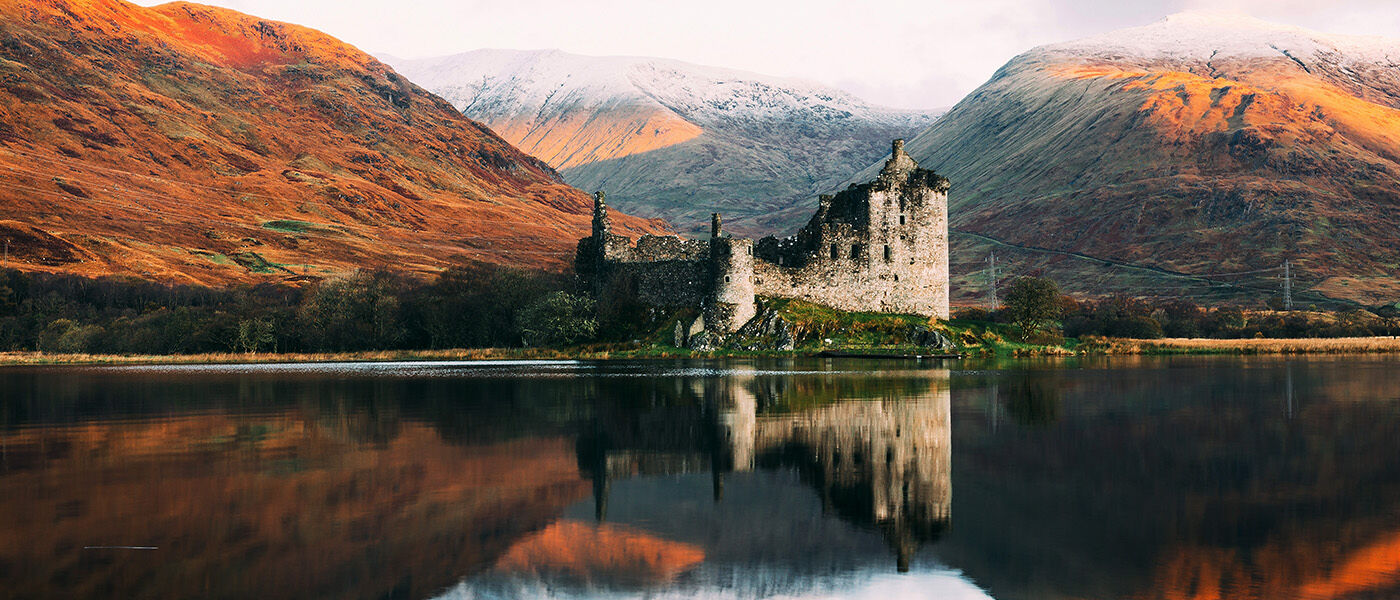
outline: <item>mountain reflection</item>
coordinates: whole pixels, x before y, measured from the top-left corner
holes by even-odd
[[[946,528],[950,504],[948,372],[940,370],[875,382],[863,374],[749,376],[686,368],[665,376],[620,377],[577,370],[546,378],[473,368],[392,376],[303,372],[131,371],[11,371],[0,375],[6,391],[0,434],[0,580],[14,597],[424,598],[467,578],[521,577],[626,587],[653,586],[675,580],[702,564],[809,564],[817,556],[825,569],[879,555],[882,538],[905,569],[915,550]],[[588,501],[606,519],[610,488],[631,477],[664,474],[705,481],[704,501],[749,524],[729,542],[709,543],[703,531],[730,528],[709,514],[663,526],[576,520],[569,508]],[[692,496],[685,482],[648,495],[647,505],[665,511]],[[821,532],[807,547],[790,541],[797,529]],[[763,511],[787,511],[789,520],[747,517]],[[854,525],[813,527],[809,518]],[[734,498],[723,499],[727,479],[733,479]],[[810,497],[810,513],[791,510]],[[143,551],[95,546],[153,546]]]
[[[492,598],[545,597],[892,598],[907,594],[978,599],[1304,600],[1400,598],[1400,359],[1348,357],[1336,359],[1126,359],[1014,363],[958,370],[884,370],[890,365],[813,361],[392,365],[211,369],[0,369],[0,598]]]

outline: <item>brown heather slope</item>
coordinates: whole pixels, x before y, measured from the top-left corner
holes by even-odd
[[[206,284],[291,279],[369,266],[426,274],[460,257],[514,265],[562,268],[571,259],[574,242],[587,232],[591,203],[585,194],[569,186],[547,165],[521,152],[368,55],[321,32],[197,4],[173,3],[146,9],[120,0],[0,0],[0,238],[9,239],[10,267],[91,275],[132,274],[159,280]],[[619,225],[628,233],[664,230],[663,224],[622,216]]]
[[[952,228],[1015,244],[1189,274],[1231,273],[1274,268],[1291,258],[1311,302],[1322,295],[1372,304],[1400,300],[1400,41],[1321,34],[1242,17],[1187,13],[1153,25],[1032,50],[1007,63],[995,76],[908,144],[915,158],[952,179]],[[1216,292],[1204,281],[1163,274],[1121,283],[1124,291],[1144,295]],[[1073,288],[1097,266],[1084,260],[1036,261],[1013,258],[1009,274],[1045,271]],[[1277,294],[1280,271],[1214,278],[1246,285],[1232,289],[1242,300]]]

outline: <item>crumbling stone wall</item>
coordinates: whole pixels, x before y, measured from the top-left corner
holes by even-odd
[[[921,167],[903,150],[902,140],[895,140],[892,156],[875,181],[850,187],[834,196],[822,196],[817,213],[797,235],[786,239],[765,238],[756,245],[755,288],[758,295],[801,299],[846,310],[912,313],[948,319],[948,180]]]
[[[755,242],[724,236],[719,216],[714,214],[710,239],[688,240],[673,236],[643,236],[634,246],[628,238],[611,233],[604,195],[599,191],[595,201],[593,235],[579,242],[575,270],[591,283],[601,303],[630,299],[661,307],[695,307],[701,309],[706,330],[722,333],[736,331],[756,314],[755,296],[797,298],[845,310],[912,313],[946,319],[949,313],[947,179],[920,167],[903,149],[903,140],[895,140],[892,155],[875,181],[852,186],[833,196],[822,196],[818,210],[806,226],[794,236],[782,240],[771,237]]]

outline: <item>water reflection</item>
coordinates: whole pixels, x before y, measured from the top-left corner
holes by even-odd
[[[936,540],[949,523],[951,498],[951,447],[949,373],[944,369],[921,373],[921,389],[863,399],[847,392],[822,400],[793,392],[783,381],[743,376],[682,381],[675,400],[641,407],[631,403],[606,403],[578,443],[579,468],[592,480],[596,520],[605,521],[613,480],[629,477],[709,473],[714,502],[722,502],[726,474],[761,469],[796,469],[820,495],[824,512],[836,514],[853,523],[879,529],[892,549],[900,572],[908,571],[911,557],[921,545]]]
[[[1400,598],[1400,360],[1354,359],[1174,359],[966,364],[958,371],[843,362],[700,362],[400,365],[217,369],[0,369],[0,597],[163,598],[866,597],[1212,599]],[[88,546],[153,546],[146,552]]]

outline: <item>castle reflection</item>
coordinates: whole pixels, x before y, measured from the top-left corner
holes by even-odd
[[[753,376],[693,379],[639,406],[637,402],[604,403],[579,439],[576,449],[581,473],[592,481],[596,520],[606,521],[613,481],[639,476],[709,473],[712,477],[714,502],[723,502],[725,475],[761,469],[794,469],[819,493],[824,510],[852,523],[880,531],[895,556],[898,570],[905,572],[919,547],[937,540],[949,524],[951,512],[951,444],[949,372],[939,370],[923,372],[916,389],[842,390],[838,382],[817,390],[796,388],[791,380]]]

